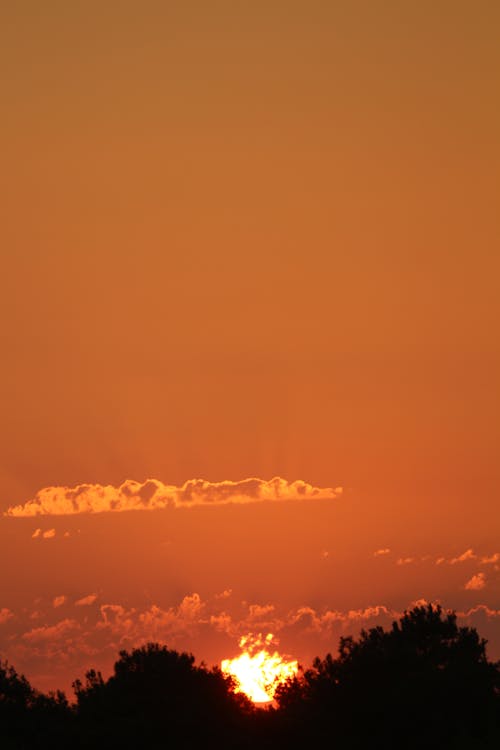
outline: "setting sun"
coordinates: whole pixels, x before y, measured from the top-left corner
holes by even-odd
[[[267,703],[273,700],[274,694],[278,685],[296,674],[298,670],[298,662],[294,660],[286,661],[276,650],[272,653],[268,650],[273,641],[274,635],[270,633],[263,637],[250,634],[241,638],[239,642],[242,653],[233,659],[226,659],[222,661],[221,666],[223,672],[235,678],[237,682],[236,692],[243,692],[255,703]]]

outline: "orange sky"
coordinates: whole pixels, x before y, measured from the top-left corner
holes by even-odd
[[[65,684],[86,666],[113,657],[118,635],[93,643],[103,604],[135,609],[137,619],[153,605],[166,612],[197,592],[209,619],[225,611],[245,627],[250,605],[273,606],[291,648],[303,659],[323,641],[285,619],[304,606],[323,614],[383,605],[394,613],[421,596],[466,611],[478,604],[500,612],[500,575],[489,562],[499,546],[500,342],[499,245],[500,109],[499,5],[491,2],[302,1],[230,2],[26,2],[0,7],[2,177],[0,181],[0,255],[3,284],[0,299],[0,511],[29,502],[43,488],[144,482],[149,478],[175,488],[196,477],[214,483],[251,477],[299,479],[316,488],[345,488],[336,499],[296,499],[65,517],[0,518],[0,652],[49,685],[48,656],[29,634],[33,628],[56,628],[44,643],[66,643],[58,628],[85,627],[88,652],[78,663],[67,655],[54,668]],[[235,638],[199,620],[184,644],[202,658],[222,658]],[[481,627],[494,641],[499,619],[480,610]],[[451,564],[470,548],[474,555]],[[91,604],[74,604],[94,594]]]

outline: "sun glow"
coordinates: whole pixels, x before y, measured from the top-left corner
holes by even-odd
[[[287,661],[275,650],[271,653],[269,649],[274,639],[273,634],[269,633],[264,638],[260,635],[255,637],[251,634],[242,637],[238,643],[243,652],[233,659],[226,659],[222,661],[221,666],[222,672],[235,678],[237,685],[234,692],[244,692],[254,703],[268,703],[272,701],[278,685],[296,674],[298,670],[298,662],[294,660]]]

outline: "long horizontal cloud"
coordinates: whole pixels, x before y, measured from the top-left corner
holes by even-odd
[[[30,500],[20,505],[9,507],[5,515],[15,517],[32,517],[42,515],[68,515],[88,513],[117,512],[131,510],[155,510],[169,507],[180,508],[207,505],[241,504],[268,501],[323,499],[332,499],[342,494],[342,488],[319,488],[301,480],[290,482],[279,477],[268,480],[253,478],[236,481],[211,482],[199,479],[188,480],[183,486],[167,485],[156,479],[148,479],[143,483],[127,480],[119,486],[92,484],[82,484],[75,487],[53,486],[42,489]]]

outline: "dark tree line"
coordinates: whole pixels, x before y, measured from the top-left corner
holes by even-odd
[[[6,662],[0,662],[0,748],[7,750],[22,748],[62,747],[69,733],[73,718],[72,713],[64,693],[58,692],[47,695],[34,690],[24,676],[18,674],[15,669]]]
[[[500,668],[486,658],[485,643],[474,628],[458,627],[455,614],[444,614],[440,607],[414,607],[388,630],[378,627],[360,633],[359,639],[341,637],[338,655],[315,660],[313,666],[278,688],[274,709],[258,710],[242,695],[233,693],[233,682],[218,669],[195,665],[194,657],[152,643],[129,652],[121,651],[112,676],[106,680],[93,669],[74,684],[76,702],[71,706],[62,692],[45,695],[33,689],[27,680],[6,663],[0,663],[0,746],[7,750],[35,748],[173,748],[177,750],[205,747],[226,749],[317,747],[360,748],[500,748]]]
[[[297,736],[303,726],[315,743],[327,743],[333,734],[344,738],[343,747],[398,748],[461,748],[500,747],[500,665],[489,662],[486,656],[486,643],[474,628],[458,627],[455,614],[443,614],[441,608],[429,605],[409,611],[387,631],[380,627],[362,631],[359,639],[341,638],[337,658],[328,655],[323,659],[316,659],[311,669],[278,690],[281,721]]]

